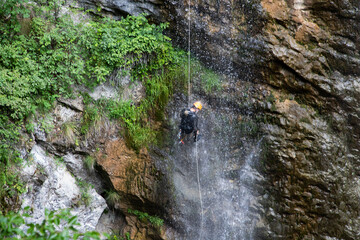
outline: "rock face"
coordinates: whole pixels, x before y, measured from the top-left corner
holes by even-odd
[[[208,66],[226,73],[230,76],[236,76],[241,75],[243,79],[251,80],[253,71],[248,67],[258,63],[256,53],[263,47],[261,39],[256,37],[263,25],[263,13],[259,4],[255,1],[214,1],[210,0],[198,1],[170,1],[165,1],[164,15],[167,16],[166,21],[170,22],[170,34],[176,44],[187,50],[203,61]]]
[[[148,15],[156,16],[160,16],[159,8],[162,0],[135,1],[129,0],[118,0],[114,1],[110,0],[78,0],[81,6],[86,9],[93,9],[97,12],[97,9],[101,9],[101,13],[115,18],[119,18],[123,16],[132,15],[139,15],[144,13]]]
[[[359,111],[360,84],[359,73],[359,3],[355,1],[269,1],[260,2],[270,18],[262,32],[269,50],[268,68],[263,72],[263,80],[268,86],[271,105],[265,111],[271,121],[263,125],[267,138],[264,174],[269,181],[265,187],[271,196],[264,204],[269,222],[268,236],[275,236],[274,239],[358,239],[359,219],[359,178],[357,173],[359,166]]]
[[[132,239],[152,239],[161,237],[161,239],[168,239],[169,233],[165,233],[166,227],[163,228],[154,226],[145,222],[139,221],[137,216],[128,211],[137,210],[150,215],[162,216],[166,216],[166,208],[169,204],[169,192],[167,192],[167,183],[162,173],[158,171],[146,150],[144,149],[138,154],[127,147],[124,140],[120,139],[107,141],[104,146],[104,151],[97,154],[97,163],[104,173],[104,177],[109,179],[114,189],[119,195],[119,201],[114,203],[114,208],[121,211],[125,216],[127,226],[122,231],[124,234],[129,233]]]
[[[170,21],[169,34],[179,46],[188,49],[207,64],[232,77],[226,85],[226,94],[215,96],[202,96],[211,102],[240,111],[249,116],[255,116],[254,112],[249,113],[245,109],[255,110],[264,137],[260,160],[255,169],[262,174],[253,190],[259,204],[249,209],[259,218],[250,237],[257,239],[359,239],[360,219],[359,139],[360,97],[360,6],[357,0],[338,1],[306,0],[174,1],[170,0],[158,1],[79,1],[80,5],[91,9],[101,8],[100,13],[118,18],[130,14],[135,15],[145,12],[155,21]],[[77,132],[60,135],[62,123],[79,121],[85,109],[76,101],[72,103],[59,99],[60,104],[56,109],[56,118],[59,124],[49,134],[40,127],[35,129],[34,138],[38,144],[34,146],[34,152],[39,153],[43,147],[52,154],[62,156],[69,168],[77,169],[77,159],[92,154],[96,155],[100,170],[110,186],[120,194],[120,200],[112,208],[122,216],[117,221],[124,231],[131,234],[132,239],[178,239],[170,227],[156,228],[129,213],[127,209],[135,209],[155,215],[165,216],[171,223],[171,193],[167,192],[167,183],[155,166],[154,160],[144,151],[138,155],[128,149],[122,140],[116,137],[118,129],[105,121],[92,131],[79,144],[76,140]],[[104,204],[99,197],[96,215],[87,217],[92,229]],[[39,174],[32,184],[41,190],[40,186],[46,182],[45,174]],[[247,95],[250,100],[243,106],[237,97]],[[79,191],[75,186],[70,199],[65,199],[69,204]],[[35,194],[30,196],[28,202],[41,196]],[[102,185],[95,185],[95,189],[101,192]],[[31,175],[35,170],[31,167],[28,171]],[[48,158],[41,154],[38,160]],[[231,175],[231,181],[236,180],[236,176]],[[101,151],[94,154],[96,147]]]
[[[76,216],[80,225],[78,228],[79,232],[93,231],[98,223],[100,217],[107,206],[105,200],[97,193],[93,187],[89,186],[85,186],[83,180],[77,178],[68,171],[64,162],[51,156],[47,156],[44,149],[38,145],[35,145],[30,152],[31,156],[30,161],[26,163],[22,171],[22,176],[27,186],[28,191],[22,196],[23,200],[22,207],[30,206],[33,213],[27,221],[35,223],[41,223],[44,218],[44,213],[45,209],[52,210],[71,208],[71,214]]]
[[[31,136],[24,135],[24,148],[21,152],[24,158],[28,158],[21,173],[27,188],[26,193],[21,196],[23,202],[22,207],[29,206],[33,209],[33,217],[27,220],[36,223],[44,219],[44,209],[55,210],[66,208],[72,208],[72,214],[78,216],[81,232],[96,230],[100,232],[115,233],[122,237],[130,234],[131,239],[175,239],[176,232],[168,223],[155,225],[148,219],[141,216],[162,216],[160,220],[169,217],[166,208],[169,204],[170,196],[168,184],[160,171],[155,166],[154,162],[145,149],[137,153],[126,146],[125,142],[121,137],[121,127],[110,121],[103,115],[95,121],[84,123],[86,116],[95,106],[91,105],[84,106],[83,99],[79,97],[74,99],[58,99],[53,111],[43,115],[36,116],[37,120],[34,124],[34,131]],[[95,100],[100,96],[118,98],[118,90],[113,87],[107,86],[107,94],[100,90],[103,86],[92,91],[81,89],[86,92]],[[123,92],[128,93],[131,98],[131,90],[124,87]],[[81,132],[86,123],[86,133]]]
[[[359,143],[360,131],[358,126],[360,114],[359,109],[360,87],[359,70],[360,26],[358,1],[281,0],[241,1],[204,1],[165,1],[161,9],[164,18],[171,23],[170,33],[177,44],[188,50],[188,36],[190,36],[190,50],[209,65],[213,65],[229,75],[238,76],[238,81],[245,80],[260,83],[252,86],[256,89],[252,94],[257,111],[262,118],[262,130],[265,136],[262,161],[258,168],[262,173],[266,180],[259,192],[265,193],[262,202],[264,210],[263,218],[254,238],[260,239],[358,239],[359,219]]]

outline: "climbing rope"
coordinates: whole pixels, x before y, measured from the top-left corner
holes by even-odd
[[[191,0],[189,0],[188,3],[188,105],[192,104],[191,103],[191,59],[190,55],[191,49]],[[196,160],[197,176],[197,181],[199,194],[200,208],[201,213],[200,218],[200,227],[199,240],[203,239],[202,238],[203,224],[203,208],[202,197],[200,179],[199,165],[198,150],[198,145],[196,141],[195,144],[195,156]]]
[[[188,23],[188,105],[192,104],[191,103],[191,98],[190,100],[191,94],[191,67],[190,63],[191,59],[190,60],[191,43],[190,38],[191,40],[191,0],[189,0],[188,3]]]
[[[196,159],[197,175],[197,180],[199,196],[200,206],[201,213],[200,220],[200,227],[199,240],[203,239],[202,238],[203,222],[203,208],[202,197],[201,188],[200,179],[199,164],[198,151],[197,142],[195,142],[195,155]]]

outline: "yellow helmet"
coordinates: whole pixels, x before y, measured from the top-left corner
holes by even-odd
[[[193,106],[194,106],[198,109],[201,110],[202,108],[202,103],[201,105],[200,101],[198,101],[194,103]]]

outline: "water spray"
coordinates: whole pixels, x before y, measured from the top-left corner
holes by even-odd
[[[189,0],[188,3],[188,105],[192,104],[191,103],[191,53],[191,4],[191,0]],[[203,224],[203,208],[202,197],[200,179],[199,164],[198,151],[197,140],[195,143],[195,156],[196,160],[197,176],[198,191],[199,193],[200,209],[201,213],[200,218],[200,229],[199,238],[197,239],[201,240],[202,238]]]

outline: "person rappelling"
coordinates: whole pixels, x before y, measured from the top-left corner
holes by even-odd
[[[179,132],[178,136],[180,141],[180,143],[184,144],[184,139],[188,136],[192,137],[191,136],[193,133],[193,138],[194,142],[198,141],[200,134],[199,136],[200,131],[198,127],[198,119],[197,112],[201,110],[202,108],[202,104],[198,101],[196,101],[190,108],[186,109],[182,109],[180,113],[181,121],[180,125],[179,126]]]

